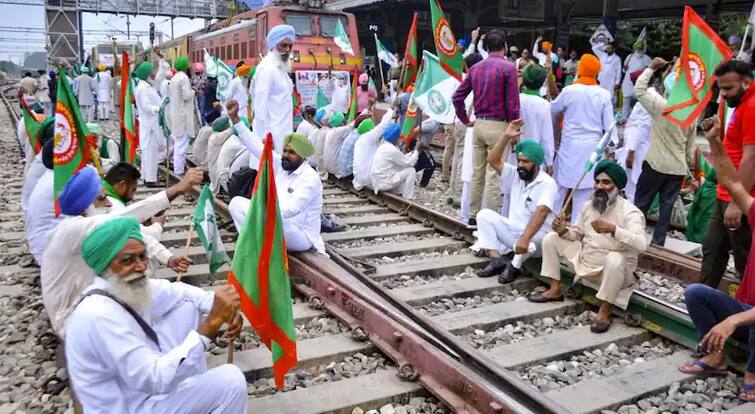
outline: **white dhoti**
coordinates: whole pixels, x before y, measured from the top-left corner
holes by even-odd
[[[283,224],[284,235],[287,251],[294,252],[298,252],[309,251],[313,246],[312,242],[308,239],[304,231],[284,218],[282,218]],[[228,205],[228,210],[232,217],[237,230],[240,232],[250,205],[251,200],[244,197],[234,197]]]
[[[86,122],[90,123],[94,121],[93,116],[94,118],[94,106],[92,105],[80,105],[81,110],[85,117],[86,121]]]
[[[409,167],[400,171],[393,177],[392,182],[379,186],[375,184],[373,179],[373,183],[376,192],[379,191],[395,193],[408,200],[413,199],[415,183],[417,177],[417,173],[413,167]]]
[[[468,223],[470,216],[470,199],[469,194],[470,186],[469,182],[463,181],[462,184],[462,192],[460,204],[461,204],[460,208],[460,212],[461,218],[464,223]]]
[[[238,367],[230,364],[225,364],[182,381],[175,389],[168,393],[151,396],[144,403],[144,412],[161,413],[215,413],[220,414],[230,413],[239,414],[246,413],[248,400],[246,379]],[[191,331],[196,329],[199,325],[201,317],[195,305],[189,302],[185,302],[166,315],[154,328],[158,336],[161,346],[166,349],[171,349],[180,345]]]
[[[157,180],[158,165],[160,157],[160,146],[157,136],[149,136],[140,129],[141,141],[140,139],[141,155],[141,175],[145,183],[146,182],[155,183]]]
[[[97,105],[97,110],[98,114],[97,115],[99,120],[109,120],[110,118],[110,101],[99,101]]]
[[[494,211],[489,209],[483,209],[476,215],[477,227],[477,240],[473,248],[489,250],[494,250],[502,254],[507,254],[512,251],[514,246],[521,235],[524,229],[514,225],[509,219],[500,215]],[[515,268],[520,269],[523,262],[530,258],[538,252],[543,239],[546,235],[546,231],[542,229],[535,234],[529,244],[527,253],[521,254],[515,254],[511,263]]]
[[[184,135],[174,136],[173,155],[173,173],[180,176],[184,174],[185,168],[185,154],[188,147],[189,141],[188,135]]]
[[[559,237],[557,233],[551,232],[542,240],[542,264],[541,275],[554,280],[561,280],[561,258],[563,258],[569,269],[575,273],[575,283],[579,282],[597,290],[597,298],[602,301],[614,304],[622,309],[626,309],[636,280],[633,271],[629,270],[624,256],[620,252],[611,251],[606,254],[602,267],[595,268],[586,266],[581,260],[582,242],[569,240]]]
[[[571,212],[571,224],[576,224],[580,213],[583,207],[592,197],[594,190],[591,186],[590,188],[578,189],[575,192],[571,202],[572,207]],[[555,207],[556,207],[555,214],[560,213],[564,206],[563,205],[570,191],[570,189],[563,187],[559,185],[558,195]]]

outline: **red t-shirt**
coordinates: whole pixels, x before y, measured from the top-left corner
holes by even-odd
[[[736,109],[732,117],[727,130],[723,144],[725,151],[734,165],[738,169],[743,157],[743,145],[755,145],[755,98],[755,83],[752,83],[743,96],[740,104]],[[731,198],[727,191],[719,184],[717,190],[717,199],[729,202]],[[750,192],[755,198],[755,185]]]
[[[752,243],[742,281],[736,293],[736,299],[744,303],[755,305],[755,260],[749,260],[749,258],[755,257],[755,243]],[[748,223],[755,223],[755,201],[748,212]],[[755,232],[755,226],[751,225],[752,232]],[[752,235],[755,239],[755,234]]]

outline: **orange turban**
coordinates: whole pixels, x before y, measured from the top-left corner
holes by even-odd
[[[544,51],[549,52],[552,50],[552,43],[548,41],[543,41],[541,45],[544,50]]]
[[[241,65],[243,66],[239,66],[236,70],[236,74],[242,76],[248,76],[249,72],[250,72],[251,66],[247,65]]]
[[[596,79],[601,69],[601,62],[595,55],[589,54],[583,54],[579,61],[577,71],[578,79],[574,82],[587,85],[596,85],[597,81]]]

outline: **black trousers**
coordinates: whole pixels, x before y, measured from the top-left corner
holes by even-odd
[[[729,251],[733,253],[736,271],[739,275],[743,274],[747,261],[751,244],[751,230],[746,215],[741,216],[741,226],[733,231],[724,225],[723,218],[729,203],[717,199],[711,215],[708,231],[703,241],[702,248],[703,256],[700,282],[717,289],[729,262]]]
[[[429,150],[423,150],[419,155],[417,163],[415,165],[415,171],[420,172],[422,169],[423,173],[419,185],[421,187],[425,187],[427,186],[436,167],[436,162],[433,157]]]
[[[655,171],[647,162],[643,162],[641,174],[638,181],[635,197],[635,204],[646,216],[656,195],[659,195],[660,202],[659,209],[659,218],[652,236],[651,243],[661,246],[665,244],[666,235],[670,226],[670,222],[674,203],[679,194],[684,176],[666,174]]]

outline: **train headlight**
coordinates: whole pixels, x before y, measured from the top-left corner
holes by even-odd
[[[322,7],[323,0],[310,0],[308,1],[308,5],[310,8],[314,8],[318,9]]]
[[[298,50],[294,50],[293,53],[293,58],[294,62],[300,62],[300,52]]]
[[[344,53],[341,53],[340,56],[340,63],[341,65],[345,65],[346,63],[346,58]]]

